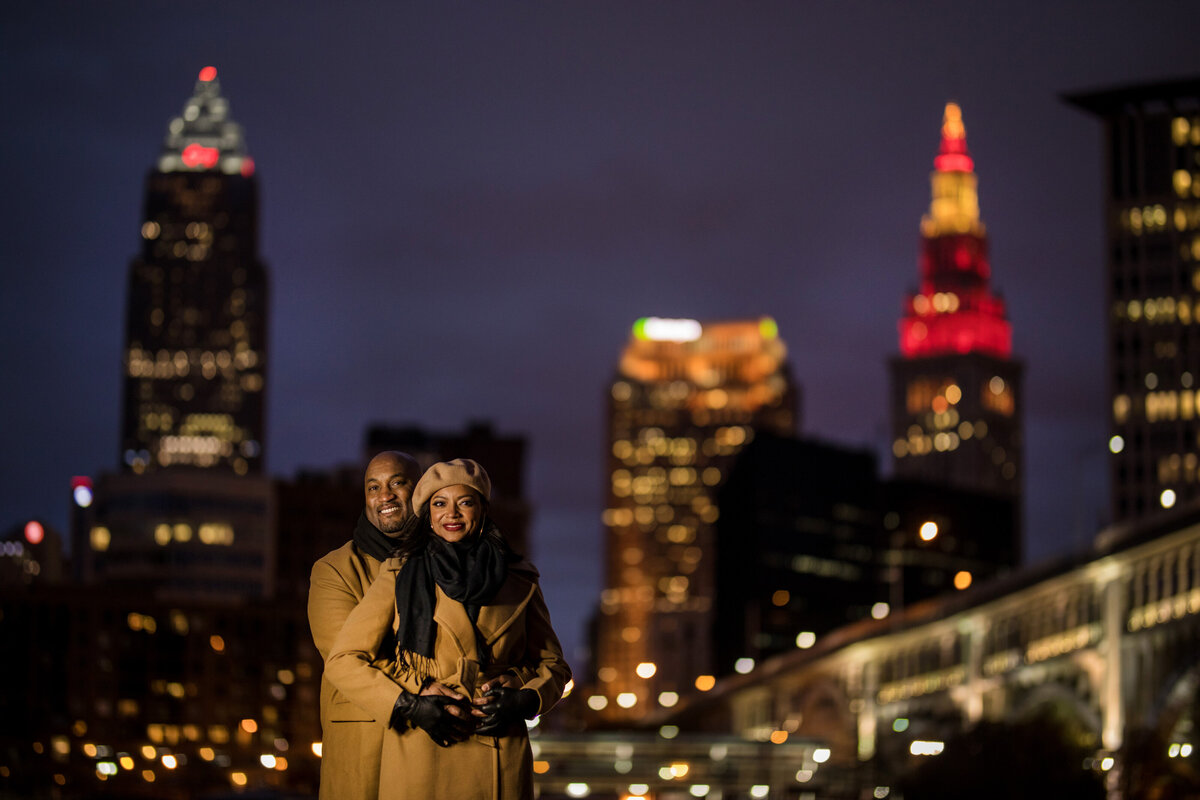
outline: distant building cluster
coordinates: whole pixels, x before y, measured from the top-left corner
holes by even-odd
[[[130,264],[119,470],[72,480],[70,561],[64,556],[65,535],[37,519],[18,524],[0,540],[0,646],[13,655],[0,671],[9,686],[24,687],[0,698],[0,795],[33,797],[156,796],[265,790],[315,795],[322,748],[318,701],[322,663],[310,636],[305,610],[309,572],[316,559],[348,540],[363,506],[362,467],[380,449],[406,449],[424,465],[454,457],[479,458],[496,474],[493,517],[516,550],[527,548],[529,512],[523,481],[526,446],[523,437],[497,435],[488,423],[476,422],[460,433],[376,425],[365,431],[362,464],[304,472],[289,480],[264,476],[267,303],[266,272],[259,258],[255,168],[211,67],[204,69],[181,116],[172,120],[159,162],[147,179],[141,254]]]
[[[607,535],[605,584],[596,625],[595,679],[586,703],[608,724],[629,723],[712,688],[718,676],[749,672],[766,657],[814,645],[818,637],[851,622],[888,616],[894,610],[1015,569],[1020,559],[1021,365],[1011,359],[1011,331],[1002,300],[991,293],[986,241],[960,108],[947,104],[929,214],[922,219],[921,283],[900,323],[900,356],[893,360],[894,480],[881,479],[873,455],[799,437],[798,391],[786,364],[786,347],[772,318],[717,323],[657,318],[639,320],[621,357],[609,400],[609,503],[603,514]]]
[[[589,635],[591,663],[574,665],[579,686],[533,743],[541,797],[889,797],[895,781],[965,728],[1053,702],[1068,709],[1089,756],[1081,764],[1119,798],[1146,767],[1140,747],[1187,759],[1196,743],[1200,575],[1200,84],[1189,81],[1074,96],[1071,102],[1103,118],[1108,143],[1109,336],[1112,431],[1113,529],[1100,536],[1095,553],[1035,572],[1020,571],[1025,396],[1004,299],[992,290],[988,245],[961,108],[947,104],[921,234],[918,288],[903,301],[898,355],[890,360],[890,474],[883,475],[875,453],[801,435],[799,391],[783,336],[772,317],[709,322],[651,317],[635,321],[608,387],[602,589]],[[169,132],[146,185],[140,252],[130,265],[119,466],[112,472],[72,479],[71,530],[64,534],[35,519],[15,524],[0,539],[0,676],[13,690],[0,695],[0,795],[55,798],[213,795],[316,796],[321,750],[318,698],[322,666],[304,616],[309,570],[316,559],[347,540],[363,506],[361,464],[313,470],[285,480],[266,476],[267,277],[258,253],[255,164],[209,66]],[[381,450],[408,451],[423,465],[461,455],[486,463],[494,479],[493,516],[516,551],[529,551],[524,440],[477,421],[456,432],[376,423],[365,432],[362,463]]]

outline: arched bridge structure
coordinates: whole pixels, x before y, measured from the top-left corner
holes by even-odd
[[[839,784],[885,782],[932,748],[981,721],[1018,720],[1047,707],[1093,750],[1095,768],[1105,771],[1111,798],[1124,797],[1122,771],[1133,767],[1130,758],[1145,758],[1145,742],[1151,742],[1163,758],[1186,757],[1200,742],[1194,723],[1200,672],[1200,505],[1146,523],[1103,530],[1088,554],[1018,573],[996,582],[831,633],[813,647],[762,662],[749,674],[726,678],[709,694],[696,695],[654,723],[678,725],[682,730],[718,730],[761,742],[818,741],[830,747],[830,778]]]

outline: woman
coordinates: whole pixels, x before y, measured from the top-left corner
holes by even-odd
[[[570,677],[532,565],[511,553],[486,515],[491,485],[484,468],[468,458],[433,464],[412,492],[417,521],[344,624],[325,666],[326,674],[342,693],[380,720],[390,720],[381,758],[379,797],[460,800],[470,798],[532,799],[532,758],[524,720],[545,712],[559,700]],[[380,647],[394,635],[395,661]]]

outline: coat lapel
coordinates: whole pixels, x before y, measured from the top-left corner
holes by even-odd
[[[481,608],[478,620],[478,628],[485,641],[491,646],[521,616],[534,594],[537,585],[511,572],[491,604]]]
[[[491,604],[481,607],[477,627],[485,642],[490,645],[495,643],[520,617],[536,591],[536,583],[511,573]],[[434,612],[434,618],[441,634],[445,636],[448,643],[452,643],[458,655],[477,659],[479,655],[473,626],[464,606],[460,603],[449,598],[440,587],[436,587],[437,599]]]
[[[448,641],[453,643],[460,656],[477,657],[477,650],[474,629],[464,606],[448,597],[441,588],[435,586],[436,598],[434,617],[440,633],[445,635]]]

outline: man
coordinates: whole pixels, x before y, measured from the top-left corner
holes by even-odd
[[[327,657],[342,626],[379,572],[381,562],[387,558],[412,515],[411,494],[422,471],[416,461],[404,452],[388,451],[376,455],[367,466],[364,478],[365,508],[355,528],[353,539],[319,559],[312,569],[308,602],[308,616],[314,642],[323,659]],[[387,719],[377,720],[347,700],[322,676],[320,710],[323,735],[320,798],[324,800],[373,800],[377,797],[381,747]],[[381,654],[383,660],[391,660],[395,654]]]

